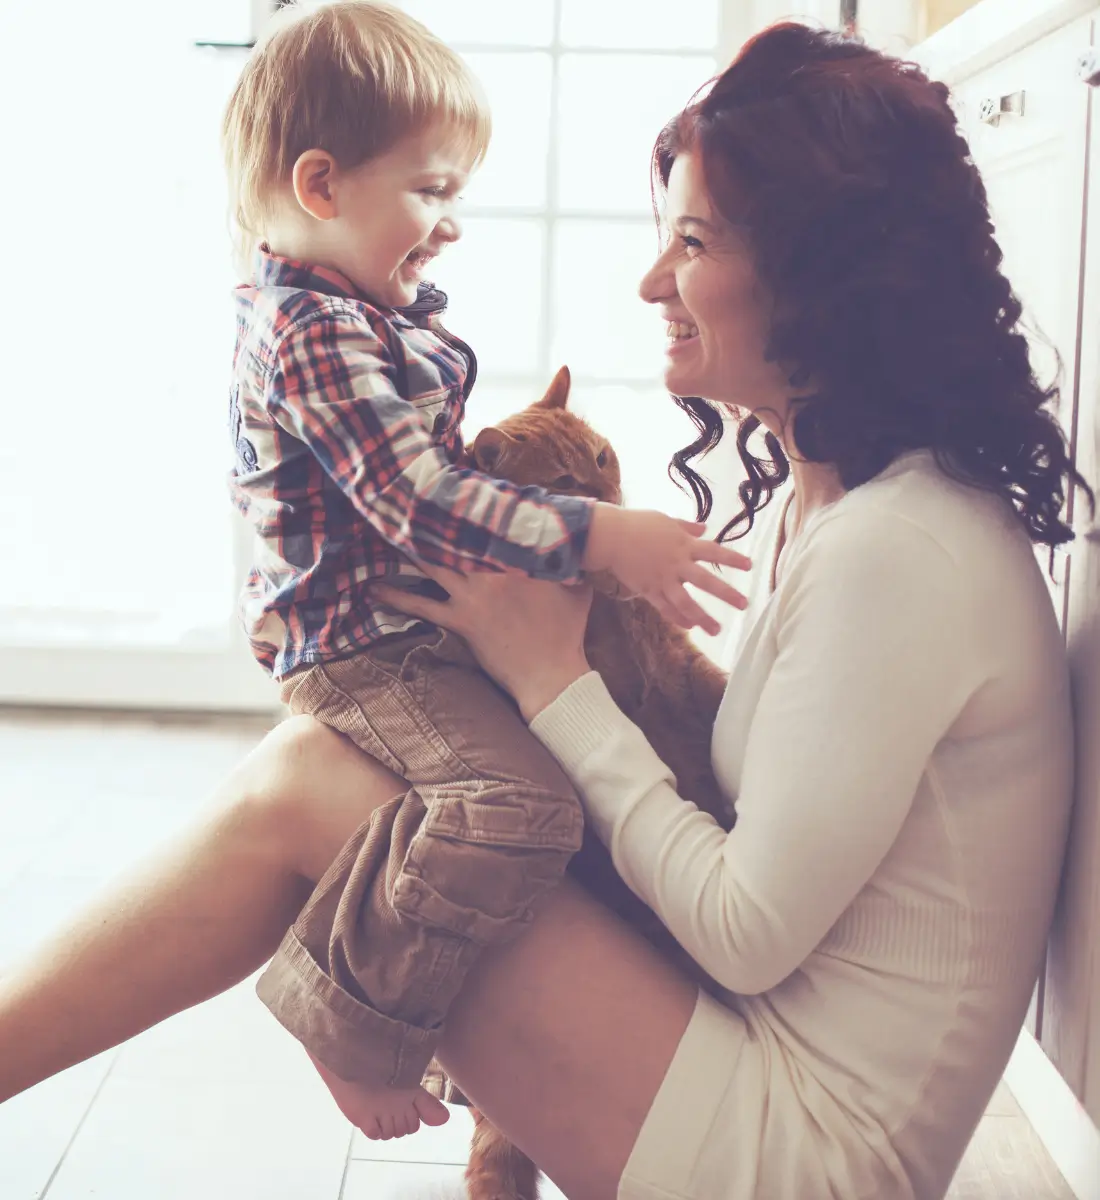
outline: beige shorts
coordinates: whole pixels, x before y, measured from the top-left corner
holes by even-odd
[[[644,1122],[619,1184],[618,1200],[830,1200],[874,1197],[878,1200],[914,1200],[906,1176],[887,1170],[889,1159],[872,1150],[840,1110],[832,1097],[803,1070],[768,1032],[702,991],[692,1018]]]
[[[742,1090],[745,1051],[750,1039],[743,1018],[704,992],[700,992],[695,1011],[650,1109],[628,1161],[618,1189],[619,1200],[749,1200],[753,1193],[739,1190],[736,1156],[741,1152],[734,1092]],[[758,1093],[758,1106],[763,1102],[764,1092]]]

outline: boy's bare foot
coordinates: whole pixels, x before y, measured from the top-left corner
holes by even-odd
[[[438,1126],[449,1120],[449,1112],[444,1104],[421,1087],[405,1089],[375,1088],[341,1079],[311,1055],[309,1056],[344,1116],[371,1140],[388,1140],[417,1132],[421,1125]]]

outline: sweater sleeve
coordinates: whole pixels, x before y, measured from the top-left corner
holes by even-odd
[[[569,772],[584,800],[589,821],[610,849],[618,872],[711,976],[730,991],[754,995],[776,986],[804,961],[874,873],[901,829],[931,755],[981,681],[982,672],[956,564],[937,541],[903,517],[865,513],[855,522],[827,516],[812,532],[775,598],[776,656],[751,724],[740,772],[736,825],[730,834],[676,793],[674,779],[638,729],[622,714],[595,673],[579,680],[534,720],[532,730]],[[720,713],[712,750],[718,767],[724,754]]]

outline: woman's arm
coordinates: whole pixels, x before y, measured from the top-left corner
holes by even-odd
[[[751,723],[737,800],[737,824],[730,834],[675,793],[672,778],[639,730],[619,711],[595,673],[578,680],[532,720],[531,729],[566,767],[585,799],[587,812],[628,885],[654,909],[681,943],[720,984],[743,994],[759,993],[779,983],[809,955],[874,872],[900,830],[931,754],[982,679],[956,563],[925,531],[892,514],[861,515],[853,522],[828,517],[814,532],[775,599],[778,652]],[[722,756],[721,727],[716,731],[715,756]]]

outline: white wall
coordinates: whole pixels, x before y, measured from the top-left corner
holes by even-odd
[[[731,32],[736,32],[737,38],[729,38],[732,49],[747,37],[774,22],[790,17],[815,21],[832,28],[839,24],[840,0],[751,0],[739,4],[735,1],[729,5]],[[859,0],[859,22],[862,35],[869,44],[894,53],[904,52],[917,41],[919,0]]]

